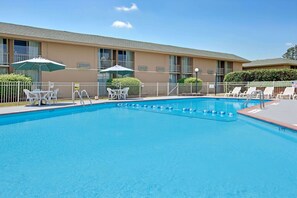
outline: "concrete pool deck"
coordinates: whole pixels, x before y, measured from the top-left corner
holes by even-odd
[[[265,108],[261,110],[259,106],[255,106],[238,111],[238,113],[251,117],[275,124],[279,125],[283,127],[289,128],[297,131],[297,100],[274,100],[269,102],[265,103]],[[31,106],[20,106],[0,107],[0,115],[14,114],[17,113],[44,110],[60,108],[64,108],[76,106],[81,106],[80,101],[75,101],[75,104],[71,101],[64,101],[53,105]],[[198,98],[194,96],[169,96],[171,97],[166,96],[167,97],[138,98],[122,101],[119,102],[137,101],[144,101],[166,99],[171,99],[194,98]],[[118,102],[120,101],[114,100],[109,100],[92,100],[92,104],[109,103]],[[86,105],[90,104],[86,100]],[[214,97],[217,98],[223,98],[221,97]],[[204,96],[208,98],[210,97]]]
[[[261,110],[260,106],[255,106],[238,111],[238,113],[251,117],[265,121],[271,123],[295,130],[297,130],[297,100],[275,100],[265,103],[265,108]]]

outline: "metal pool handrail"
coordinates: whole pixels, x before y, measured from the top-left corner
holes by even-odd
[[[259,95],[260,107],[262,109],[266,108],[265,107],[264,98],[264,94],[262,90],[257,90],[253,91],[249,96],[248,94],[247,99],[243,104],[246,108],[249,102],[250,102],[252,98],[258,95]]]

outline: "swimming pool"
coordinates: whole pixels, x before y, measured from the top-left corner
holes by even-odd
[[[242,100],[208,99],[188,99],[184,100],[173,100],[95,105],[88,107],[79,107],[13,115],[1,116],[0,121],[0,197],[32,197],[36,196],[55,197],[294,197],[297,193],[297,141],[296,134],[292,131],[236,114],[236,110],[242,108]]]

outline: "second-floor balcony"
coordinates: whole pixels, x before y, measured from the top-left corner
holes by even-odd
[[[1,53],[0,56],[0,65],[8,65],[9,63],[9,59],[8,58],[9,56],[8,55],[10,54],[6,53]]]
[[[181,70],[182,74],[192,74],[193,73],[193,69],[192,65],[182,65],[182,72]]]
[[[170,65],[169,70],[170,73],[180,73],[181,71],[181,66],[179,65]]]
[[[117,64],[124,67],[134,70],[134,61],[118,61],[118,63]]]
[[[99,68],[100,70],[108,68],[114,66],[116,61],[114,60],[101,60],[99,64]]]
[[[225,69],[223,68],[217,68],[217,75],[225,75]]]
[[[39,57],[42,55],[38,55],[26,54],[14,54],[14,62],[16,62],[30,59]]]

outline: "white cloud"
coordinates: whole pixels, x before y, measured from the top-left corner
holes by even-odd
[[[294,45],[292,44],[294,43],[289,42],[285,44],[285,45],[289,47]]]
[[[123,6],[119,7],[115,7],[116,10],[121,11],[127,12],[134,11],[138,10],[138,8],[136,4],[134,2],[133,4],[132,2],[131,7],[127,7]]]
[[[114,21],[112,25],[112,27],[119,28],[126,28],[130,29],[134,27],[128,22],[118,21]]]

